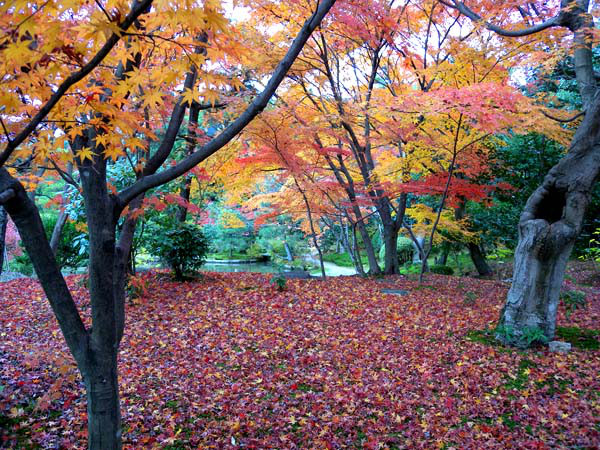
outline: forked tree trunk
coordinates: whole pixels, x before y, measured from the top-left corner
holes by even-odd
[[[577,130],[568,153],[550,171],[539,188],[529,198],[520,219],[519,228],[519,242],[516,250],[513,280],[499,323],[498,338],[508,344],[519,346],[526,346],[526,335],[536,330],[542,330],[547,340],[553,339],[555,333],[556,317],[561,287],[567,262],[575,241],[580,232],[586,208],[589,202],[593,186],[599,176],[600,164],[600,98],[595,96],[582,123]]]
[[[88,449],[121,449],[121,434],[117,374],[117,349],[123,330],[124,317],[123,310],[124,286],[118,268],[123,267],[120,249],[114,248],[114,225],[106,211],[91,214],[90,225],[90,296],[92,303],[93,323],[99,325],[90,330],[86,329],[49,245],[37,208],[28,196],[22,185],[9,175],[5,169],[0,168],[0,200],[15,223],[28,254],[51,306],[57,318],[64,337],[82,375],[88,399]],[[99,230],[102,223],[113,224],[112,231],[105,227]]]

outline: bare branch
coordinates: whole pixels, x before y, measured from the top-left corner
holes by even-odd
[[[542,110],[542,114],[546,117],[561,123],[568,123],[573,121],[585,115],[586,111],[582,111],[570,118],[566,119],[559,118],[552,115]]]
[[[462,2],[454,0],[449,1],[443,0],[438,0],[443,4],[449,7],[457,10],[462,14],[475,22],[482,22],[486,28],[502,36],[509,37],[521,37],[537,33],[549,28],[563,25],[561,13],[539,24],[517,30],[507,30],[483,19],[480,15],[476,13]]]

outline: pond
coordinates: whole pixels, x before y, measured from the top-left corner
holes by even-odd
[[[224,262],[215,263],[213,262],[207,262],[201,266],[201,271],[218,272],[247,272],[270,273],[279,273],[280,267],[275,264],[267,262],[230,263]],[[357,273],[353,268],[341,267],[327,261],[325,264],[326,273],[328,276],[353,275]],[[320,273],[318,269],[312,269],[311,275],[316,276],[320,276]]]

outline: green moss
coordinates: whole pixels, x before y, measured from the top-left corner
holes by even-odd
[[[493,330],[484,329],[486,330],[472,330],[468,332],[465,336],[467,340],[474,342],[478,342],[486,345],[495,346],[501,345],[499,341],[495,338]]]
[[[600,331],[596,330],[577,328],[579,327],[557,327],[556,332],[556,339],[565,341],[571,343],[572,346],[583,350],[598,350],[600,347],[600,343],[598,340],[598,336],[600,335]]]

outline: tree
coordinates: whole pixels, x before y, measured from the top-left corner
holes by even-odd
[[[575,72],[583,108],[583,119],[577,129],[567,153],[547,174],[540,185],[528,199],[519,221],[519,241],[516,249],[513,280],[499,322],[500,330],[510,330],[497,336],[507,343],[520,346],[525,346],[523,336],[531,329],[541,329],[547,341],[554,338],[560,291],[564,276],[566,264],[576,239],[580,232],[585,212],[590,201],[592,189],[600,174],[600,128],[597,123],[600,112],[600,100],[596,75],[593,70],[592,57],[592,46],[595,42],[594,25],[589,0],[563,0],[551,10],[537,2],[526,3],[511,2],[512,10],[502,5],[504,11],[500,13],[492,6],[486,4],[481,12],[477,12],[462,2],[454,1],[442,2],[448,6],[456,9],[475,22],[506,38],[517,38],[536,35],[548,38],[548,34],[555,28],[566,30],[570,34]],[[525,24],[512,29],[504,27],[513,17],[522,17]],[[488,18],[495,15],[506,23],[491,22]],[[521,15],[509,15],[507,11],[515,11]]]
[[[349,2],[347,7],[336,11],[336,23],[331,27],[320,29],[309,42],[297,68],[289,75],[291,88],[281,95],[281,103],[291,105],[299,128],[313,137],[313,145],[323,148],[339,148],[338,152],[325,155],[328,168],[346,196],[348,211],[364,242],[371,273],[381,272],[372,243],[365,225],[365,218],[373,214],[379,222],[384,248],[384,273],[398,272],[396,241],[401,228],[417,220],[428,238],[422,253],[429,254],[438,225],[453,219],[444,210],[462,190],[462,195],[469,192],[465,187],[486,165],[488,147],[494,133],[510,128],[525,130],[533,124],[533,117],[544,120],[544,129],[550,120],[532,107],[532,102],[510,85],[506,62],[514,59],[514,50],[500,47],[488,31],[467,29],[469,22],[457,12],[443,8],[438,2],[397,2],[375,0],[367,2]],[[294,22],[291,6],[269,4],[263,13],[268,23]],[[407,211],[407,199],[409,194],[438,196],[444,200],[432,207],[422,202]],[[472,182],[473,192],[484,189]],[[303,2],[293,4],[300,9]]]
[[[16,225],[70,350],[82,375],[87,395],[89,449],[121,448],[121,425],[119,404],[117,359],[119,344],[124,333],[126,268],[136,222],[134,217],[124,215],[126,208],[133,210],[141,205],[145,192],[182,175],[227,144],[265,107],[309,37],[336,0],[323,0],[306,21],[271,77],[266,87],[222,132],[170,167],[162,167],[172,151],[188,107],[195,102],[212,105],[220,92],[226,94],[235,80],[201,67],[207,57],[203,53],[210,34],[210,44],[226,50],[234,38],[216,1],[181,5],[145,0],[135,2],[128,14],[122,2],[111,2],[109,11],[100,3],[80,5],[78,1],[67,4],[22,2],[17,15],[11,5],[2,7],[2,20],[12,32],[7,34],[0,49],[4,60],[11,64],[11,75],[4,78],[2,121],[4,147],[0,155],[0,201]],[[89,329],[82,320],[46,238],[39,213],[14,169],[20,162],[28,159],[34,162],[50,161],[61,174],[61,161],[73,161],[80,175],[90,241],[89,283],[92,325]],[[107,167],[120,157],[130,161],[135,180],[119,192],[108,182]],[[166,120],[168,125],[160,139],[152,131],[151,123]],[[87,76],[87,84],[71,88]],[[84,16],[90,22],[80,23]]]

